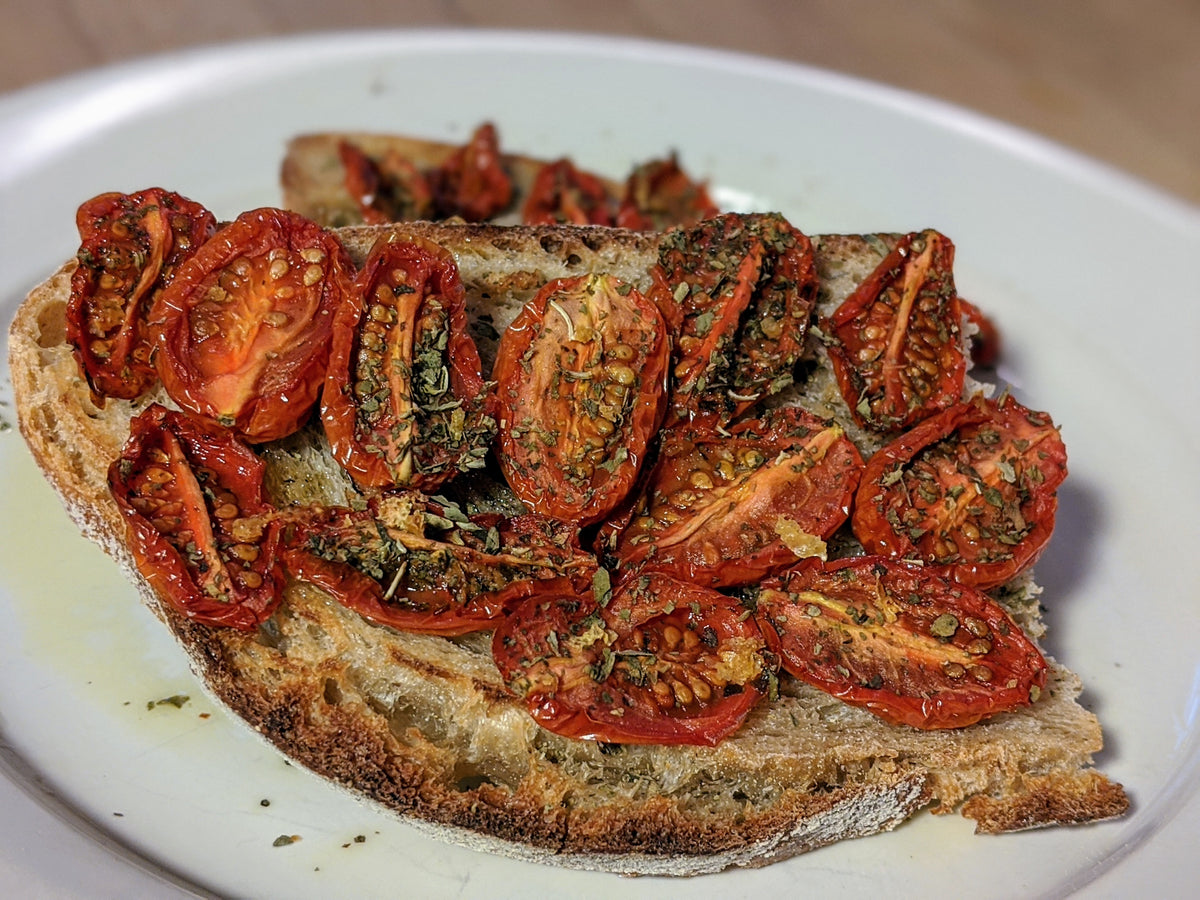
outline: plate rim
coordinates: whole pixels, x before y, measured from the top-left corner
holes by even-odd
[[[122,61],[62,76],[0,95],[0,129],[12,114],[9,103],[40,99],[49,94],[132,77],[147,70],[190,60],[192,64],[211,66],[217,59],[260,53],[295,53],[306,47],[322,46],[334,57],[367,40],[378,46],[440,41],[438,49],[416,48],[425,52],[442,52],[479,43],[492,49],[506,44],[538,49],[566,41],[572,48],[628,56],[642,54],[648,49],[664,50],[676,61],[710,68],[731,66],[743,72],[852,96],[857,100],[914,115],[1015,154],[1108,197],[1134,205],[1167,227],[1180,228],[1186,236],[1200,237],[1200,208],[1134,175],[1046,137],[964,107],[909,90],[794,61],[736,51],[636,37],[575,32],[492,29],[418,28],[341,30],[213,43]],[[1160,823],[1151,834],[1162,831],[1194,797],[1198,773],[1192,772],[1192,794],[1180,800],[1172,818]],[[1093,872],[1085,883],[1090,884],[1122,863],[1123,856]],[[4,174],[4,157],[0,155],[0,180]],[[139,863],[145,859],[134,851]]]

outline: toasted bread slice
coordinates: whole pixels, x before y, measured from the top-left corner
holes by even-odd
[[[714,747],[613,746],[558,737],[539,728],[499,679],[486,634],[447,639],[376,627],[309,585],[290,583],[279,611],[255,634],[194,624],[165,605],[138,575],[124,538],[125,528],[106,486],[106,471],[128,435],[130,417],[160,395],[94,406],[63,336],[72,261],[29,294],[10,329],[10,355],[20,428],[41,468],[82,530],[122,565],[146,602],[174,633],[205,687],[290,759],[447,838],[479,849],[568,866],[625,873],[692,875],[737,866],[759,866],[845,838],[888,831],[922,808],[944,813],[960,809],[985,833],[1091,821],[1120,815],[1129,803],[1122,788],[1091,768],[1102,741],[1098,719],[1075,702],[1081,688],[1076,676],[1052,660],[1047,686],[1036,703],[964,729],[929,732],[894,726],[784,676],[778,699],[760,704],[739,732]],[[486,366],[494,352],[486,336],[501,331],[527,298],[549,278],[603,271],[644,286],[656,255],[656,235],[594,228],[464,226],[419,224],[343,229],[338,235],[359,263],[376,237],[390,230],[423,237],[446,247],[457,257]],[[348,486],[316,428],[264,447],[270,489],[280,503],[343,502]],[[837,305],[878,263],[894,239],[884,235],[815,237],[824,309]],[[1003,592],[1002,601],[1033,638],[1041,635],[1036,587],[1025,581]],[[813,340],[817,370],[793,399],[846,416]]]
[[[345,141],[355,146],[370,158],[379,160],[389,153],[395,153],[423,172],[434,169],[447,160],[461,145],[390,134],[367,132],[317,133],[296,136],[288,142],[280,173],[283,206],[327,226],[342,227],[363,224],[363,216],[356,199],[351,196],[346,187],[346,173],[338,151],[339,144]],[[547,161],[519,154],[501,153],[500,164],[512,180],[513,197],[507,207],[492,220],[492,224],[513,225],[521,222],[521,210],[537,175]],[[619,183],[602,177],[601,182],[610,196],[620,198],[623,186]]]

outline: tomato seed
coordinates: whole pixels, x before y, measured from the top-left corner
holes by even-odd
[[[279,280],[287,274],[290,268],[289,261],[285,258],[276,258],[270,264],[268,270],[268,276],[273,280]]]
[[[985,666],[973,666],[970,671],[973,678],[980,683],[987,683],[991,681],[993,677],[993,673],[991,669]]]
[[[677,703],[680,707],[685,707],[693,703],[695,699],[693,693],[685,684],[680,681],[674,681],[671,686]]]
[[[324,271],[322,267],[314,264],[307,267],[303,275],[303,284],[308,287],[314,286],[324,278]]]
[[[674,704],[674,695],[670,687],[662,679],[654,682],[652,689],[654,694],[655,699],[660,708],[665,709],[670,709]]]
[[[980,656],[985,655],[991,651],[992,647],[992,642],[982,638],[977,638],[969,643],[965,648],[966,652],[974,656]]]
[[[144,473],[144,478],[154,484],[164,484],[173,480],[173,475],[167,470],[157,467],[148,467]]]
[[[259,548],[252,544],[244,543],[240,543],[232,546],[230,550],[233,556],[245,562],[253,562],[257,560],[260,554]]]
[[[963,624],[970,634],[978,638],[984,638],[989,636],[990,630],[986,622],[981,619],[974,617],[965,617]]]
[[[630,362],[635,358],[636,354],[635,350],[629,345],[623,342],[615,345],[607,351],[613,359],[623,362]]]

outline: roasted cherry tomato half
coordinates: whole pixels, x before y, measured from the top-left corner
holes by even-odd
[[[433,194],[435,214],[440,218],[459,217],[469,222],[484,221],[505,210],[512,203],[513,189],[511,178],[504,166],[499,150],[497,133],[493,123],[483,123],[476,130],[468,142],[456,151],[440,166],[429,173],[429,181]]]
[[[550,282],[524,307],[501,338],[493,376],[497,384],[497,415],[500,431],[497,453],[502,471],[515,494],[536,512],[581,524],[603,519],[630,491],[647,448],[662,419],[670,342],[661,316],[653,303],[612,276],[586,276]]]
[[[844,301],[824,325],[830,360],[843,396],[855,419],[863,426],[883,433],[910,426],[962,400],[966,363],[960,330],[961,310],[953,279],[954,244],[934,230],[905,235],[866,280]]]
[[[467,330],[465,295],[453,255],[433,243],[386,238],[377,241],[335,317],[331,353],[322,402],[322,418],[334,457],[362,487],[405,486],[431,491],[460,471],[483,467],[495,427],[478,352]]]
[[[633,229],[661,231],[672,226],[693,224],[701,220],[716,217],[719,213],[704,184],[693,180],[679,165],[676,154],[671,154],[668,158],[654,160],[638,165],[628,177],[616,219],[617,226]]]
[[[856,496],[851,528],[868,552],[900,558],[911,558],[946,567],[957,581],[984,589],[1003,584],[1032,565],[1044,549],[1053,531],[1057,503],[1056,490],[1067,475],[1066,449],[1049,415],[1027,409],[1007,394],[996,401],[976,397],[921,423],[875,453],[868,462]]]
[[[726,214],[691,227],[668,231],[661,242],[652,297],[677,335],[673,366],[671,421],[706,419],[722,425],[792,382],[816,297],[817,281],[812,242],[779,216]]]
[[[330,508],[299,511],[285,532],[287,569],[297,578],[320,586],[341,603],[374,623],[406,631],[451,636],[493,628],[503,615],[527,597],[550,586],[570,592],[590,588],[598,567],[595,558],[578,547],[577,530],[564,523],[534,515],[491,521],[467,518],[453,506],[447,508],[416,494],[392,495],[370,510]]]
[[[863,466],[861,455],[838,426],[796,408],[780,408],[758,420],[744,421],[723,433],[710,428],[680,426],[664,432],[657,460],[619,534],[606,526],[600,531],[603,550],[617,559],[623,568],[639,566],[664,571],[683,580],[715,587],[748,584],[808,556],[824,555],[826,540],[846,521]]]
[[[215,216],[202,206],[175,193],[153,188],[132,194],[110,193],[98,196],[78,207],[77,224],[81,240],[66,313],[66,336],[98,406],[104,406],[104,397],[135,399],[158,380],[152,358],[153,340],[146,319],[155,294],[171,281],[178,266],[216,231]]]
[[[140,573],[162,598],[184,615],[202,624],[252,630],[272,614],[281,597],[282,573],[277,563],[278,527],[263,494],[264,464],[256,454],[224,428],[154,404],[131,420],[131,436],[108,474],[110,490],[127,524],[128,542]]]
[[[970,354],[973,362],[977,367],[992,368],[999,362],[1002,344],[1000,332],[993,320],[976,305],[960,296],[959,301],[961,311],[965,319],[974,326],[975,330],[970,340]]]
[[[493,637],[493,655],[504,681],[515,694],[524,699],[534,719],[547,730],[567,737],[619,743],[714,745],[737,729],[763,693],[760,688],[769,672],[760,629],[737,601],[711,590],[679,582],[657,573],[627,581],[602,605],[592,598],[549,592],[531,597],[500,624]]]
[[[613,212],[606,187],[598,177],[575,167],[569,159],[564,158],[544,165],[535,177],[523,209],[523,219],[526,224],[539,225],[567,223],[583,225],[613,225]]]
[[[410,221],[429,218],[433,209],[432,192],[425,175],[409,160],[395,151],[390,151],[381,159],[375,160],[349,141],[340,141],[338,151],[345,173],[344,181],[347,191],[356,202],[363,220],[367,224]]]
[[[169,395],[180,407],[228,428],[253,443],[279,439],[299,429],[315,404],[325,375],[334,314],[342,299],[353,264],[334,235],[295,213],[274,209],[260,209],[244,213],[219,231],[179,268],[172,283],[159,295],[151,313],[151,322],[158,331],[156,368]]]
[[[756,616],[770,644],[777,644],[783,668],[796,677],[894,724],[932,730],[965,726],[1002,711],[1031,704],[1046,681],[1047,665],[1039,651],[1002,609],[982,593],[912,565],[878,557],[857,557],[826,564],[807,559],[789,572],[763,582],[756,596]]]

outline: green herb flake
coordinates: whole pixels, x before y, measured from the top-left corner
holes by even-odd
[[[189,695],[177,694],[147,703],[147,710],[153,710],[158,707],[166,705],[173,706],[178,709],[183,707],[190,699]]]
[[[611,598],[612,592],[611,576],[605,568],[599,568],[593,576],[592,583],[593,594],[596,602],[600,607],[606,607]]]

